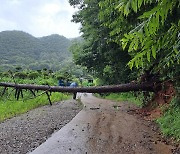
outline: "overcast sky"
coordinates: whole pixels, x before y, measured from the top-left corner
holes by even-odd
[[[21,30],[31,34],[32,35],[36,37],[46,36],[52,34],[57,34],[62,35],[68,38],[71,38],[79,36],[79,29],[80,25],[71,22],[72,16],[72,15],[75,11],[74,8],[69,5],[68,0],[0,0],[0,33],[1,31],[10,30]]]

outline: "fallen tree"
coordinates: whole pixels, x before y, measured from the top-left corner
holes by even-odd
[[[160,85],[152,82],[136,83],[131,83],[116,85],[101,86],[93,87],[65,87],[55,86],[43,85],[25,84],[7,83],[0,82],[0,87],[4,87],[4,89],[1,94],[1,97],[5,93],[8,87],[16,89],[15,90],[15,97],[18,101],[20,96],[23,98],[23,91],[24,89],[28,90],[32,93],[35,98],[36,96],[36,91],[40,91],[38,90],[45,91],[45,92],[48,98],[50,104],[52,105],[49,92],[64,92],[73,93],[73,99],[77,98],[76,97],[77,92],[84,93],[116,93],[121,92],[138,91],[142,91],[155,92],[157,88],[157,85]]]
[[[24,84],[6,83],[0,83],[0,86],[5,87],[5,88],[10,87],[18,89],[38,90],[53,92],[66,92],[73,93],[77,92],[86,93],[108,93],[112,92],[113,93],[120,92],[137,91],[148,91],[152,92],[155,91],[156,87],[154,83],[150,82],[152,83],[146,82],[148,83],[131,83],[116,85],[101,86],[93,87],[78,87],[74,88],[68,87],[52,86],[46,85],[42,85]]]

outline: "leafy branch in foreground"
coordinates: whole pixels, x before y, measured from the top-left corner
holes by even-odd
[[[122,48],[130,54],[132,58],[128,64],[131,69],[135,67],[136,68],[148,69],[152,65],[156,62],[156,72],[161,71],[161,75],[171,71],[180,63],[180,4],[178,0],[160,0],[156,1],[146,0],[120,0],[122,1],[114,0],[113,2],[108,0],[103,0],[99,2],[100,10],[99,16],[104,26],[112,29],[110,33],[109,33],[112,37],[111,41],[115,42],[122,46]],[[123,28],[125,25],[128,31],[124,31]],[[166,69],[170,67],[169,71]]]

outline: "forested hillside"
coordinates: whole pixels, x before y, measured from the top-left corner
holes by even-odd
[[[20,31],[4,31],[0,33],[0,70],[5,70],[12,69],[18,66],[19,67],[32,69],[36,70],[45,68],[54,70],[58,70],[61,68],[72,59],[71,53],[68,50],[69,47],[71,43],[71,41],[63,36],[58,35],[56,34],[44,37],[38,38],[34,37],[31,35],[27,33]]]

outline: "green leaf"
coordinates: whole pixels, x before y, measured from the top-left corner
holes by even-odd
[[[124,7],[124,2],[123,2],[119,3],[119,5],[115,8],[118,9],[120,10],[118,11],[122,11]]]
[[[137,50],[138,48],[139,42],[137,38],[135,39],[134,50]]]
[[[124,10],[124,15],[128,16],[127,15],[129,14],[130,10],[130,1],[125,5]]]
[[[136,61],[135,59],[135,64],[136,68],[139,68],[139,63],[138,58]]]
[[[132,40],[129,47],[128,52],[130,52],[134,50],[134,46],[133,48],[134,44],[134,40]]]
[[[132,9],[135,11],[133,12],[137,12],[137,0],[132,0],[131,3]]]
[[[143,0],[138,0],[138,8],[140,8],[143,2]]]
[[[151,52],[147,51],[147,59],[150,63],[150,53]]]
[[[176,49],[178,48],[174,48],[175,53],[178,54],[180,52]]]
[[[154,46],[156,45],[152,46],[152,55],[156,60],[156,46]]]
[[[122,45],[123,51],[126,47],[128,42],[122,42]]]
[[[148,49],[148,50],[152,48],[151,47],[153,42],[152,40],[144,40],[144,44],[145,44],[143,48],[143,50]]]
[[[148,27],[146,24],[144,28],[146,36],[149,36],[149,32]]]
[[[157,28],[159,28],[159,14],[161,13],[157,12],[156,15],[156,20]]]
[[[151,17],[151,12],[149,10],[148,12],[144,12],[143,15],[139,16],[138,19],[142,19],[149,18],[150,15]]]
[[[128,66],[130,67],[131,71],[134,65],[134,60],[133,62],[132,60],[128,62]]]

